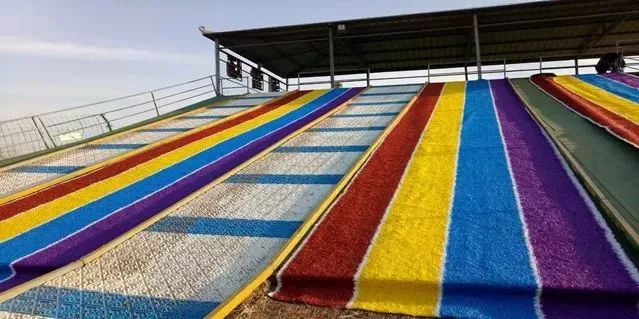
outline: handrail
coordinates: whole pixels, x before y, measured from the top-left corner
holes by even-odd
[[[195,79],[142,92],[43,113],[6,120],[0,120],[0,161],[29,154],[87,139],[97,135],[110,132],[127,125],[156,118],[181,107],[180,103],[197,98],[212,97],[216,95],[216,75],[209,75]],[[226,95],[235,95],[261,91],[250,87],[249,77],[242,77],[240,81],[220,76],[221,85],[220,92]],[[63,138],[70,133],[77,133],[79,137]],[[244,88],[238,91],[233,88]]]

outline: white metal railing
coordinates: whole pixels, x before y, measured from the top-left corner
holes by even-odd
[[[177,84],[143,92],[30,116],[0,121],[0,161],[73,143],[79,142],[101,134],[107,133],[122,127],[158,117],[162,115],[212,97],[216,96],[216,75],[210,75]],[[221,86],[219,91],[224,95],[239,95],[258,91],[251,88],[248,82],[222,77],[220,79]]]

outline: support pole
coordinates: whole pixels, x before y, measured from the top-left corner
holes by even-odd
[[[543,73],[542,61],[542,57],[539,57],[539,74]]]
[[[330,73],[330,78],[331,88],[335,87],[335,78],[334,57],[333,36],[332,26],[330,24],[329,27],[329,53]]]
[[[466,64],[464,67],[465,82],[466,81],[468,81],[468,68]]]
[[[574,60],[575,70],[575,74],[578,75],[579,73],[579,65],[578,60],[576,57]]]
[[[220,71],[221,67],[220,62],[220,51],[219,40],[216,39],[215,42],[215,72],[216,80],[217,86],[216,84],[215,91],[217,96],[222,96],[222,92],[221,83],[222,81]]]
[[[367,68],[366,71],[367,71],[366,76],[366,84],[368,88],[370,85],[370,69]]]
[[[289,79],[287,76],[285,84],[286,86],[286,91],[289,91]]]
[[[480,48],[479,39],[478,20],[476,14],[473,14],[474,32],[474,36],[476,52],[476,57],[477,67],[478,79],[482,79],[481,60]]]

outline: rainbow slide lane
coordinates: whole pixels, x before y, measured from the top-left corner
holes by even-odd
[[[617,137],[639,148],[639,94],[637,78],[631,75],[619,74],[611,74],[608,75],[546,76],[538,75],[531,77],[531,82],[544,91],[581,116],[604,128]]]
[[[616,241],[599,212],[540,127],[531,117],[506,80],[428,84],[404,116],[277,274],[277,287],[269,294],[278,300],[326,306],[425,316],[513,318],[638,318],[639,275]]]
[[[37,187],[21,193],[0,199],[0,294],[75,261],[103,246],[227,173],[236,167],[322,116],[336,111],[338,107],[359,93],[361,88],[294,92],[278,100],[256,107],[228,120],[216,122],[143,150],[128,155],[105,165],[97,165],[83,174],[69,179],[63,178],[45,187]]]

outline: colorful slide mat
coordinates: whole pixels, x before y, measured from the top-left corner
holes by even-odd
[[[480,81],[428,85],[297,249],[276,274],[277,287],[269,294],[278,300],[324,306],[416,315],[464,318],[638,318],[639,275],[593,203],[543,131],[527,111],[507,80]]]
[[[339,106],[361,92],[362,88],[325,90],[297,91],[224,120],[215,122],[190,132],[182,134],[112,160],[90,167],[70,176],[0,199],[0,294],[80,259],[126,233],[207,185],[217,180],[235,168],[316,120],[337,110]]]
[[[534,84],[578,114],[596,124],[606,129],[614,135],[636,147],[639,147],[639,78],[633,75],[620,73],[601,74],[595,74],[568,76],[552,76],[536,75],[530,78]]]

